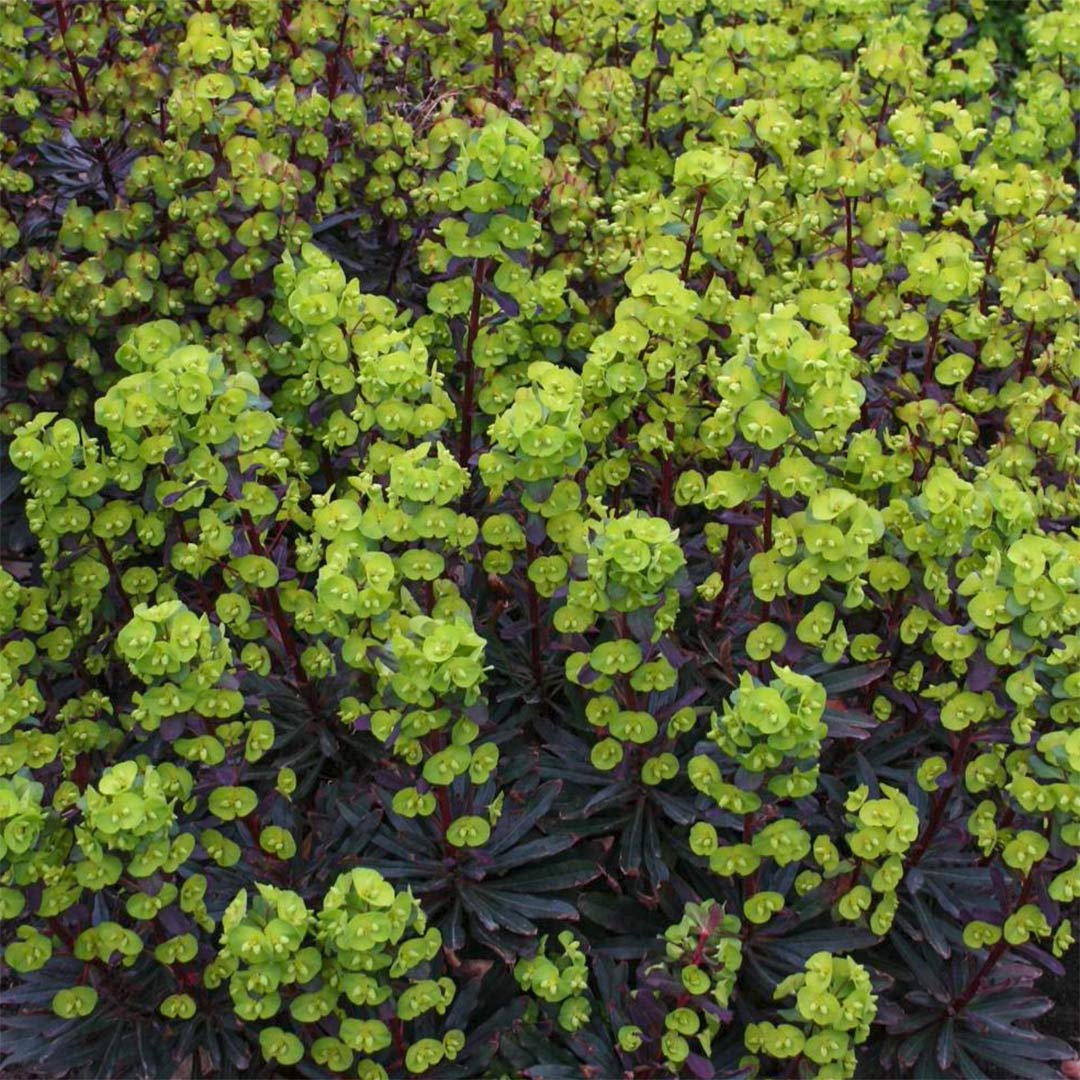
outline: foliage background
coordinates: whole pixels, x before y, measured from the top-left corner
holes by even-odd
[[[863,1075],[1047,1075],[1076,1050],[1041,1031],[1043,972],[1061,977],[1080,888],[1077,468],[1077,4],[859,3],[379,2],[5,0],[0,7],[0,270],[3,384],[2,768],[5,1069],[166,1076],[186,1061],[202,1075],[432,1072],[441,1076],[843,1075],[855,1069],[854,1034],[831,1062],[801,1051],[835,1024],[774,990],[821,951],[857,961],[874,991],[836,987],[869,1013],[858,1051]],[[378,948],[362,936],[334,945],[334,882],[360,867],[413,894],[441,940],[412,969],[386,977],[387,1000],[358,1007],[325,989]],[[256,882],[303,897],[290,965],[239,949],[248,925],[265,929]],[[95,801],[124,761],[137,766],[120,828]],[[393,1041],[371,1053],[344,1020],[375,1017]],[[260,1017],[265,975],[282,984],[280,1010]]]

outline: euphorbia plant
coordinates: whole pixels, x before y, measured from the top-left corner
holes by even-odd
[[[0,1065],[61,1075],[173,1075],[186,1066],[220,1075],[657,1076],[1046,1075],[1074,1051],[1041,1029],[1040,977],[1074,963],[1072,914],[1080,891],[1080,616],[1077,130],[1079,44],[1076,0],[1032,0],[1019,22],[1024,47],[1004,53],[1001,15],[977,0],[579,3],[310,0],[141,4],[9,0],[0,19],[0,321],[3,553],[0,587],[0,905],[5,991]]]

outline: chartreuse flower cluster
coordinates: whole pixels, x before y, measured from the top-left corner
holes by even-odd
[[[709,799],[710,811],[692,826],[689,840],[693,853],[706,859],[711,872],[724,878],[749,880],[744,892],[743,914],[751,924],[764,925],[785,908],[791,875],[777,882],[779,889],[756,889],[759,868],[766,862],[780,869],[799,864],[811,852],[812,836],[794,817],[781,817],[764,825],[763,807],[803,803],[815,794],[818,777],[818,755],[827,729],[822,719],[827,697],[824,688],[813,679],[774,664],[775,678],[768,684],[757,683],[749,674],[744,674],[721,714],[713,714],[709,738],[720,753],[697,754],[689,760],[688,775],[693,786]],[[730,844],[714,823],[718,811],[744,819],[741,834]],[[808,869],[797,876],[793,884],[799,895],[821,884],[821,876]]]
[[[429,337],[443,366],[452,368],[459,381],[457,457],[463,467],[473,459],[476,421],[484,414],[497,415],[520,384],[534,343],[557,355],[563,336],[558,324],[567,321],[566,275],[556,271],[533,274],[527,253],[537,245],[542,230],[531,208],[545,186],[543,142],[528,126],[494,108],[488,108],[482,125],[471,130],[460,118],[448,118],[433,127],[429,141],[431,167],[446,166],[417,196],[438,219],[436,236],[419,244],[418,255],[423,270],[441,277],[430,289],[422,332]],[[523,410],[514,431],[532,457],[561,459],[573,455],[573,442],[563,449],[563,437],[573,433],[564,427],[555,435],[559,415],[550,416],[552,424],[525,421],[530,412]],[[498,477],[508,464],[496,454],[484,457],[484,479]],[[498,325],[492,307],[522,316],[504,329]]]
[[[862,871],[869,877],[869,885],[856,884],[839,899],[838,912],[842,918],[857,921],[865,910],[869,912],[869,924],[874,933],[883,934],[891,927],[898,905],[896,892],[904,873],[904,856],[918,837],[920,826],[917,810],[903,793],[883,782],[880,786],[881,797],[872,799],[866,786],[862,785],[848,795],[843,807],[851,813],[852,831],[845,837],[847,845]],[[826,876],[838,869],[838,852],[824,837],[816,844],[814,854]]]
[[[699,904],[686,904],[681,920],[665,930],[665,961],[647,974],[668,976],[678,989],[677,997],[663,1019],[664,1032],[660,1038],[660,1050],[667,1071],[680,1075],[691,1052],[702,1052],[707,1058],[720,1028],[731,1017],[729,1011],[743,959],[739,918],[727,914],[712,900]],[[628,1039],[640,1038],[640,1034],[624,1029],[618,1034],[624,1048]]]
[[[541,939],[537,956],[519,961],[514,967],[514,977],[523,990],[530,992],[541,1001],[551,1004],[559,1004],[558,1021],[560,1027],[569,1032],[576,1031],[589,1021],[591,1005],[582,992],[587,988],[588,964],[580,943],[569,930],[559,934],[559,943],[563,950],[561,956],[551,958],[546,955],[546,937]]]
[[[588,524],[590,543],[586,557],[576,559],[584,574],[571,576],[566,589],[566,602],[553,617],[556,629],[575,636],[604,625],[610,629],[589,652],[572,651],[565,661],[566,680],[589,690],[585,716],[601,737],[592,747],[590,758],[596,768],[606,772],[618,767],[640,775],[642,783],[651,786],[672,778],[679,772],[679,761],[671,749],[676,739],[695,725],[695,712],[688,708],[670,712],[663,724],[647,706],[676,685],[679,674],[662,647],[665,633],[671,629],[679,602],[679,584],[685,577],[685,558],[678,543],[678,534],[663,519],[634,512],[619,516],[606,516]]]
[[[340,704],[339,715],[344,724],[362,724],[412,766],[421,766],[422,784],[401,788],[394,797],[394,811],[411,818],[436,812],[434,789],[446,788],[464,773],[480,785],[496,765],[499,749],[491,742],[475,743],[480,728],[466,717],[453,718],[452,709],[476,704],[484,675],[484,640],[474,630],[470,612],[446,569],[478,538],[476,519],[455,509],[468,485],[468,473],[436,438],[454,412],[424,341],[384,298],[362,294],[318,248],[306,246],[301,264],[288,259],[277,271],[278,288],[288,297],[281,316],[297,330],[299,342],[281,366],[290,376],[283,384],[282,410],[334,400],[349,408],[323,409],[328,420],[311,435],[331,453],[354,446],[363,433],[379,434],[344,485],[312,498],[313,509],[297,552],[298,566],[316,572],[315,589],[291,588],[283,593],[282,607],[337,644],[333,652],[325,644],[308,650],[310,676],[326,675],[344,666],[371,678],[373,694],[363,701],[350,694]],[[452,845],[465,848],[482,844],[491,828],[485,818],[471,813],[449,821],[441,811],[440,827]]]
[[[685,0],[355,2],[351,0],[5,2],[0,20],[0,454],[4,455],[0,629],[0,938],[8,1015],[0,1069],[67,1075],[174,1075],[191,1059],[220,1073],[297,1070],[311,1076],[650,1075],[1042,1075],[1074,1051],[1037,1032],[1039,972],[1073,960],[1069,909],[1080,895],[1080,227],[1077,223],[1078,0],[1035,0],[1008,9],[982,0]]]
[[[709,1057],[732,1018],[731,1006],[742,961],[741,924],[713,900],[685,905],[680,920],[666,929],[629,985],[621,985],[607,1003],[614,1016],[611,1029],[620,1058],[628,1068],[663,1070],[664,1074],[683,1075],[691,1054]],[[559,934],[562,955],[549,955],[545,937],[535,955],[519,961],[514,968],[515,981],[536,1000],[525,1015],[535,1023],[550,1012],[555,1022],[551,1029],[586,1038],[596,1030],[598,993],[604,979],[595,962],[591,968],[579,941],[571,931]]]
[[[774,665],[776,677],[767,685],[757,685],[749,674],[742,674],[738,688],[725,704],[722,716],[714,716],[711,737],[723,754],[752,774],[777,773],[769,779],[769,789],[774,795],[799,797],[812,793],[816,783],[818,754],[828,727],[821,721],[827,697],[824,688],[810,678]],[[810,769],[800,771],[797,764],[802,761],[814,762]],[[793,767],[790,773],[783,773],[779,767],[789,761]],[[702,769],[707,768],[705,761],[698,761]]]
[[[760,1055],[780,1061],[801,1057],[810,1067],[806,1074],[826,1080],[853,1075],[856,1063],[854,1046],[865,1041],[876,1012],[876,999],[867,970],[849,957],[820,952],[807,959],[804,971],[789,976],[776,987],[775,997],[779,1000],[795,995],[795,1006],[781,1011],[785,1023],[777,1024],[769,1022],[749,1024],[746,1030],[746,1048],[754,1055]]]
[[[398,892],[374,870],[358,869],[342,874],[328,890],[318,911],[311,911],[297,893],[260,883],[250,907],[246,890],[237,895],[222,915],[222,948],[206,974],[209,986],[226,982],[237,1016],[249,1023],[258,1022],[259,1044],[265,1062],[291,1067],[305,1057],[337,1074],[352,1070],[366,1080],[388,1077],[379,1055],[394,1043],[394,1035],[383,1017],[388,1015],[400,1041],[405,1025],[430,1012],[442,1016],[453,1000],[456,988],[449,978],[423,978],[428,964],[441,950],[439,930],[427,927],[425,917],[409,890]],[[441,1038],[419,1037],[408,1046],[403,1062],[410,1073],[419,1074],[457,1056],[465,1040],[460,1030],[447,1030]],[[336,1035],[321,1035],[307,1046],[295,1032],[330,1017],[336,1020]]]

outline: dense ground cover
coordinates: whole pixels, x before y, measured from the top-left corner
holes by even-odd
[[[1033,0],[1026,9],[962,0],[428,0],[0,0],[0,258],[4,569],[0,574],[0,902],[4,988],[0,1068],[58,1076],[661,1077],[1052,1076],[1076,1049],[1045,1032],[1040,977],[1061,977],[1080,891],[1080,368],[1076,159],[1080,4]]]

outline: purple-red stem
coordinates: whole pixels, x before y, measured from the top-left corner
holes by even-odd
[[[925,357],[922,381],[922,393],[925,398],[931,375],[938,345],[941,315],[934,318],[930,328],[930,336]]]
[[[444,786],[438,786],[436,792],[436,796],[439,808],[439,814],[441,830],[444,838],[453,819],[452,812],[450,805],[448,789]]]
[[[673,451],[664,454],[661,466],[660,507],[662,516],[671,521],[674,515],[673,495],[674,481]],[[696,242],[696,236],[707,188],[702,187],[698,189],[686,243],[685,251],[680,273],[680,280],[684,283],[688,280],[692,257]],[[667,437],[674,448],[675,425],[669,419],[665,426]],[[668,391],[673,392],[673,379],[669,375],[668,384]]]
[[[848,277],[849,309],[848,323],[850,336],[855,337],[854,328],[856,320],[856,306],[854,272],[853,213],[853,201],[852,197],[845,195],[845,230],[846,234],[845,249],[845,259]]]
[[[891,84],[887,84],[885,90],[881,107],[875,126],[875,146],[880,148],[881,142],[882,128],[889,100],[891,88]]]
[[[463,468],[467,468],[471,453],[476,371],[473,355],[476,338],[478,334],[482,288],[487,271],[487,259],[478,259],[474,265],[473,282],[473,292],[464,350],[465,379],[462,403],[462,427],[458,452],[458,462]]]
[[[753,840],[755,826],[759,815],[755,812],[747,815],[743,818],[742,836],[744,844],[748,844]],[[754,870],[749,876],[744,879],[743,899],[744,903],[758,892],[759,870]]]
[[[714,603],[712,618],[712,628],[718,627],[727,601],[729,580],[731,575],[736,534],[736,526],[729,524],[724,549],[721,573],[721,586],[720,591]]]
[[[642,117],[642,131],[647,146],[652,148],[652,137],[649,127],[649,118],[652,96],[653,74],[651,71],[646,78]],[[659,9],[655,13],[653,22],[650,47],[654,52],[660,24],[660,14]]]
[[[540,610],[539,597],[534,582],[527,575],[527,588],[530,628],[530,652],[533,674],[538,691],[543,692],[543,629]],[[527,546],[527,560],[530,567],[537,555],[537,547],[529,542]]]
[[[984,265],[984,273],[982,282],[980,287],[979,302],[980,313],[985,315],[988,303],[989,278],[993,268],[996,241],[999,224],[999,219],[995,219],[991,225]]]
[[[444,851],[450,851],[446,839],[446,834],[453,819],[448,787],[444,785],[433,785],[438,808],[437,818],[439,826],[440,838]],[[432,754],[438,753],[445,749],[447,744],[446,731],[438,730],[432,733],[425,741],[430,743],[428,748]]]
[[[97,546],[109,573],[111,581],[114,586],[122,608],[129,622],[133,617],[133,611],[129,600],[123,589],[119,573],[106,544],[102,538],[97,537]]]
[[[961,736],[954,750],[949,770],[954,782],[937,791],[931,805],[929,818],[926,826],[914,845],[910,856],[906,861],[906,869],[911,869],[918,865],[943,822],[943,816],[953,790],[957,786],[964,767],[966,755],[974,735],[974,727],[967,727]]]
[[[991,947],[984,962],[961,993],[952,1003],[949,1015],[955,1015],[963,1010],[977,993],[982,983],[997,964],[1009,946],[1007,940],[1003,937]],[[1034,880],[1034,867],[1028,871],[1024,879],[1014,911],[1020,909],[1029,899]]]
[[[77,59],[67,42],[66,35],[69,28],[68,15],[65,0],[53,0],[59,31],[75,91],[78,98],[80,111],[85,115],[91,113],[91,107],[84,78]],[[117,193],[116,185],[107,156],[98,139],[90,140],[96,157],[102,169],[102,178],[109,193],[114,197]]]
[[[1027,377],[1030,373],[1033,351],[1035,324],[1033,319],[1028,325],[1025,339],[1023,352],[1020,369],[1018,375],[1019,379],[1022,380]]]
[[[285,618],[276,587],[270,587],[260,590],[266,607],[277,631],[277,636],[286,654],[294,683],[303,690],[313,711],[317,715],[317,703],[314,693],[314,688],[308,679],[299,657],[291,628]],[[264,558],[269,558],[248,510],[243,510],[240,515],[248,541],[253,553]]]
[[[65,0],[54,0],[54,7],[57,17],[58,27],[66,56],[68,61],[69,69],[78,98],[81,111],[85,114],[90,112],[90,105],[85,83],[78,61],[66,40],[66,35],[69,25]]]
[[[695,949],[690,958],[689,967],[695,967],[699,966],[704,958],[705,947],[707,943],[710,932],[710,928],[706,926],[700,929],[697,943]],[[688,991],[683,991],[677,1000],[676,1004],[676,1008],[680,1008],[684,1006],[690,1001],[691,996]]]
[[[764,550],[768,551],[772,546],[773,492],[772,486],[767,483],[765,499],[765,511],[763,523],[763,534]],[[781,415],[786,415],[788,396],[788,389],[786,381],[782,388],[778,403],[778,409]],[[771,456],[769,466],[770,471],[778,462],[781,448],[778,447]]]
[[[683,261],[680,273],[680,280],[685,283],[688,279],[692,257],[696,241],[696,236],[706,191],[706,187],[702,187],[698,190],[689,230]]]

